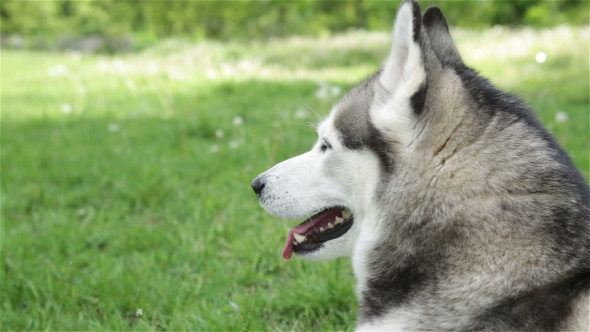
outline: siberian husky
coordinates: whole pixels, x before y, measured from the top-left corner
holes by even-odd
[[[282,255],[288,260],[293,253],[304,259],[323,260],[350,255],[357,282],[356,291],[360,307],[356,330],[404,331],[409,330],[453,330],[523,331],[589,330],[590,258],[590,215],[588,186],[567,155],[519,98],[498,90],[464,63],[450,35],[446,20],[438,7],[431,7],[422,15],[418,2],[405,0],[400,6],[394,26],[390,56],[378,72],[348,92],[319,126],[317,142],[309,152],[282,162],[255,178],[252,184],[262,206],[273,215],[290,219],[309,218],[288,232]]]

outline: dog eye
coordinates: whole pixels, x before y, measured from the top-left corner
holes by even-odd
[[[320,148],[321,151],[324,152],[327,150],[332,148],[330,144],[325,140],[323,140],[321,145]]]

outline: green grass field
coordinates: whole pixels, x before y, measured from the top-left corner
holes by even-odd
[[[251,179],[277,162],[307,150],[315,140],[313,109],[323,116],[346,90],[376,69],[388,53],[389,34],[354,32],[322,39],[298,38],[246,44],[221,44],[210,42],[195,45],[171,40],[139,54],[112,57],[1,51],[1,194],[2,212],[1,328],[9,330],[352,330],[357,313],[350,262],[344,259],[322,263],[283,260],[280,255],[286,232],[298,222],[279,220],[264,213],[250,187]],[[565,147],[588,180],[589,172],[589,29],[562,27],[544,31],[494,29],[483,32],[455,31],[456,40],[467,62],[502,88],[522,96]],[[543,64],[534,60],[539,51],[548,57]]]

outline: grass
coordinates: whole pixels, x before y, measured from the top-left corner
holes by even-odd
[[[387,54],[389,35],[381,33],[354,32],[324,39],[296,38],[249,44],[204,43],[196,45],[171,40],[138,54],[111,57],[2,51],[1,185],[2,221],[1,328],[9,330],[352,330],[357,312],[350,263],[344,259],[321,263],[281,260],[280,253],[286,232],[294,223],[272,218],[260,208],[248,184],[255,176],[277,162],[307,150],[315,139],[314,129],[306,124],[318,121],[311,108],[324,116],[342,92],[375,70]],[[588,180],[589,172],[589,87],[588,28],[558,28],[543,31],[494,29],[485,32],[455,31],[456,39],[467,63],[476,68],[498,85],[523,97],[569,152]],[[535,61],[535,53],[546,52],[547,62],[540,64]]]

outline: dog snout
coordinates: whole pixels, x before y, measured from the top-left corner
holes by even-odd
[[[264,189],[265,185],[264,180],[259,176],[252,181],[251,185],[258,198],[262,197],[261,196],[262,190]]]

